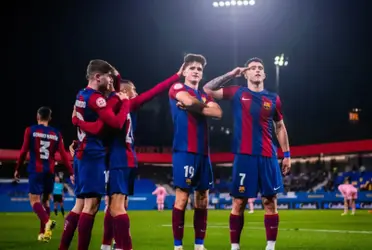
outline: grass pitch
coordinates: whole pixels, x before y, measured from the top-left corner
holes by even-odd
[[[314,250],[343,250],[372,249],[372,214],[360,209],[355,216],[340,216],[341,210],[336,211],[314,210],[310,211],[302,210],[288,210],[280,212],[280,223],[278,239],[276,246],[276,250],[287,250],[291,249]],[[59,242],[63,227],[63,219],[61,215],[57,216],[52,215],[57,221],[57,226],[52,239],[49,243],[41,243],[37,241],[39,223],[35,213],[0,213],[0,250],[21,249],[58,249]],[[135,250],[160,250],[173,249],[173,244],[171,224],[171,210],[162,212],[152,211],[129,211],[131,222],[131,233]],[[229,211],[223,210],[210,210],[208,220],[208,228],[205,246],[210,250],[230,250],[228,222]],[[248,250],[263,250],[265,246],[265,232],[263,222],[263,211],[257,211],[253,214],[245,214],[245,227],[242,235],[241,248]],[[103,212],[98,212],[92,235],[90,249],[100,249],[101,240],[103,231]],[[184,249],[189,250],[193,249],[194,234],[193,229],[193,211],[187,211],[185,228]],[[71,249],[77,249],[77,232],[72,244]]]

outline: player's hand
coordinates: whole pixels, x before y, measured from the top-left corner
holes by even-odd
[[[71,142],[73,143],[69,146],[69,151],[72,157],[74,157],[75,152],[74,145],[75,147],[75,142]]]
[[[75,184],[75,180],[74,175],[71,175],[70,178],[71,183],[74,184]]]
[[[243,75],[246,70],[247,72],[248,68],[246,67],[238,67],[229,72],[229,74],[233,77],[239,77]]]
[[[14,181],[19,182],[20,178],[18,170],[15,170],[14,175]]]
[[[282,162],[282,171],[283,175],[287,175],[289,172],[291,168],[291,158],[284,158]]]
[[[109,83],[107,86],[107,89],[109,93],[114,92],[115,91],[113,83]]]
[[[127,94],[122,92],[117,92],[116,94],[120,99],[121,100],[129,100],[129,98]]]
[[[76,107],[74,104],[72,115],[72,119],[73,118],[77,116]]]
[[[183,63],[179,70],[176,74],[180,77],[182,74],[184,69],[185,63]]]
[[[177,107],[183,110],[186,110],[186,106],[181,102],[177,102],[176,105]]]
[[[119,73],[116,68],[113,68],[112,72],[114,76],[118,76],[119,74]]]

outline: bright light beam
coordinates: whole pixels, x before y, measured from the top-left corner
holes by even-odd
[[[216,1],[212,3],[213,7],[217,8],[220,7],[240,6],[251,6],[255,5],[256,1],[254,0],[232,0],[230,1]]]
[[[279,55],[281,56],[276,56],[274,60],[274,64],[277,66],[287,66],[288,64],[288,62],[287,58],[284,57],[284,54]]]

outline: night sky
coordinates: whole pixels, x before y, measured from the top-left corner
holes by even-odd
[[[53,125],[61,130],[67,146],[76,135],[76,130],[71,123],[72,108],[77,91],[86,86],[85,73],[89,60],[97,58],[107,60],[117,68],[125,78],[133,80],[139,92],[146,90],[160,81],[177,72],[186,53],[201,53],[207,58],[208,64],[205,71],[203,84],[207,81],[245,63],[248,58],[256,56],[264,59],[267,76],[265,87],[275,92],[275,73],[274,56],[284,53],[289,59],[289,65],[280,70],[280,91],[286,123],[292,145],[298,145],[368,138],[372,138],[372,108],[370,66],[372,61],[371,0],[256,0],[256,6],[235,8],[214,8],[210,0],[142,0],[72,1],[33,1],[26,3],[14,1],[11,8],[3,7],[2,24],[2,53],[6,55],[3,63],[1,136],[0,148],[20,148],[25,127],[35,123],[37,108],[44,105],[53,108]],[[139,114],[139,122],[136,133],[137,145],[171,146],[172,126],[167,94],[165,93],[142,109]],[[220,121],[212,121],[212,146],[223,148],[231,137],[220,132],[221,127],[233,127],[229,102],[221,102],[225,117]],[[348,113],[353,107],[362,109],[359,124],[349,124]],[[245,85],[244,78],[232,83]]]

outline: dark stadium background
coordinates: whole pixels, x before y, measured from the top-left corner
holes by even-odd
[[[250,57],[257,56],[264,59],[267,75],[266,88],[275,91],[275,72],[274,57],[282,52],[289,57],[289,66],[281,69],[280,78],[280,92],[291,144],[297,145],[370,138],[372,134],[370,61],[372,57],[370,31],[371,16],[369,12],[371,5],[368,1],[285,0],[281,1],[266,0],[256,1],[254,8],[213,8],[210,1],[195,0],[79,1],[67,1],[29,2],[13,1],[10,6],[2,9],[2,59],[2,112],[0,148],[20,148],[25,127],[35,122],[37,108],[45,104],[53,109],[52,125],[62,130],[66,146],[77,135],[70,121],[72,107],[77,91],[86,85],[85,70],[90,59],[99,58],[107,60],[117,67],[125,78],[133,80],[141,93],[177,71],[186,52],[201,53],[206,56],[208,63],[205,73],[205,80],[209,80],[243,64]],[[138,145],[171,146],[172,130],[167,93],[150,103],[140,112],[136,136]],[[221,127],[232,128],[229,103],[223,102],[224,118],[220,121],[212,121],[212,147],[221,150],[229,150],[230,135],[221,132]],[[354,108],[361,108],[359,124],[349,123],[349,111]],[[244,84],[244,80],[238,80],[235,84]]]

